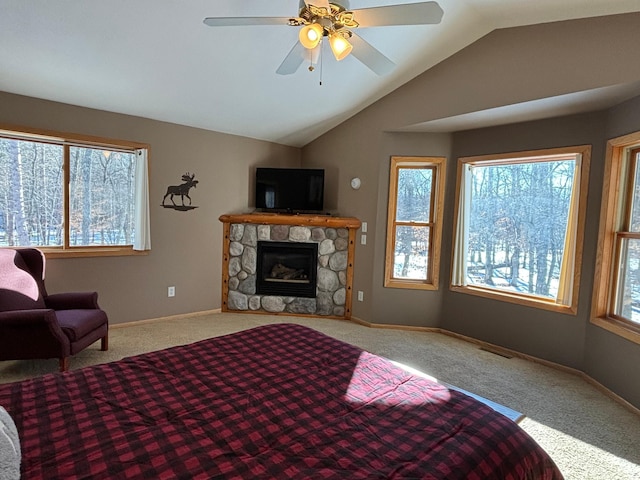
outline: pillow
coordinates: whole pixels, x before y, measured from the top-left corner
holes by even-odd
[[[8,249],[0,249],[0,288],[2,291],[0,298],[0,311],[4,311],[30,309],[41,309],[46,307],[39,288],[38,282],[31,274],[28,267],[23,258],[16,250]]]
[[[18,433],[14,422],[6,410],[0,406],[0,480],[16,480],[20,478],[20,471],[21,453]]]

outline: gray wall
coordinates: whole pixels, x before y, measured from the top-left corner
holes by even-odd
[[[640,376],[637,369],[640,364],[640,345],[632,342],[592,324],[587,324],[583,370],[606,387],[619,394],[640,409]],[[607,111],[605,138],[610,139],[630,133],[640,131],[640,96]],[[592,178],[598,185],[602,176],[598,176],[598,172],[592,171]],[[601,190],[592,189],[595,197],[600,200]],[[589,258],[587,264],[592,265]]]
[[[418,134],[396,133],[404,127],[430,120],[599,87],[635,82],[640,79],[640,62],[635,62],[640,15],[633,14],[523,27],[495,31],[382,99],[301,150],[255,140],[8,94],[0,92],[0,122],[151,143],[151,208],[152,252],[144,257],[62,259],[49,261],[47,282],[52,292],[90,288],[100,292],[100,301],[114,323],[220,308],[222,229],[217,217],[224,213],[246,211],[252,203],[251,180],[256,165],[323,167],[327,175],[327,208],[344,216],[355,216],[368,223],[367,245],[356,245],[354,289],[364,291],[364,302],[353,302],[354,315],[370,322],[443,327],[583,370],[640,408],[640,384],[635,367],[640,363],[640,347],[590,324],[588,318],[594,263],[605,139],[640,129],[639,100],[609,111],[455,134]],[[453,220],[453,191],[457,156],[578,144],[593,144],[593,152],[579,309],[575,317],[450,292],[448,288]],[[439,291],[432,292],[383,288],[383,279],[389,159],[390,155],[445,156],[449,158]],[[200,184],[191,197],[199,208],[185,213],[159,207],[166,187],[176,182],[185,171],[195,172]],[[353,191],[348,182],[355,176],[362,178],[362,189]],[[166,298],[167,285],[176,285],[176,298]]]
[[[591,325],[589,318],[594,269],[605,144],[607,138],[640,129],[637,101],[611,110],[452,134],[410,134],[392,133],[419,123],[518,103],[620,84],[636,83],[640,78],[640,62],[628,61],[637,57],[637,32],[640,27],[640,14],[631,14],[521,27],[494,31],[380,100],[339,126],[303,148],[303,165],[326,166],[336,172],[340,190],[335,208],[341,213],[355,216],[370,223],[367,246],[357,245],[354,290],[364,290],[366,302],[354,302],[354,316],[376,323],[431,326],[438,326],[584,371],[640,408],[640,382],[637,376],[640,346]],[[574,145],[593,145],[578,315],[567,315],[451,292],[449,286],[456,163],[457,156],[483,154]],[[391,155],[448,156],[448,166],[441,266],[441,288],[436,292],[382,288],[385,242],[389,159]],[[364,184],[360,191],[349,190],[349,178],[359,176]]]
[[[107,312],[112,324],[220,308],[221,298],[222,224],[217,220],[221,214],[247,211],[251,204],[253,171],[257,165],[300,166],[300,150],[271,143],[134,117],[83,108],[0,92],[0,122],[75,133],[150,143],[150,202],[152,249],[149,255],[139,256],[50,259],[47,265],[47,286],[50,293],[75,290],[95,290],[99,292],[99,303]],[[188,171],[195,174],[199,184],[190,194],[197,209],[185,212],[160,207],[167,186],[180,183],[181,175]],[[167,288],[170,284],[176,286],[176,297],[167,298]]]
[[[550,360],[575,368],[581,368],[583,362],[586,326],[589,318],[600,208],[600,194],[603,175],[605,113],[594,113],[561,118],[455,133],[452,158],[476,155],[511,152],[587,144],[592,145],[592,155],[582,263],[583,267],[580,284],[578,310],[577,316],[559,313],[497,301],[449,291],[445,291],[442,327]],[[446,238],[442,255],[449,260],[452,254],[451,243],[453,228],[453,212],[449,207],[447,222],[450,228],[445,228]],[[455,179],[451,175],[447,190],[447,205],[451,207],[455,202]],[[445,261],[445,278],[450,279],[450,262]]]
[[[636,406],[640,406],[640,380],[637,367],[640,363],[640,345],[613,334],[590,323],[590,315],[596,257],[606,142],[611,138],[640,130],[640,96],[605,111],[458,133],[453,135],[453,159],[464,156],[586,144],[592,145],[592,153],[578,309],[577,315],[566,315],[448,291],[444,293],[441,327],[585,371],[589,375]],[[446,223],[453,225],[453,212],[455,179],[449,177]],[[442,256],[450,261],[452,228],[446,229]],[[445,261],[445,277],[450,279],[450,262]]]

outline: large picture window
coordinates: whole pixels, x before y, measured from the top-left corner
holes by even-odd
[[[149,249],[147,180],[147,162],[148,146],[141,144],[101,139],[76,137],[48,132],[44,134],[28,131],[0,129],[0,246],[11,247],[35,246],[46,250],[48,254],[118,254]]]
[[[592,309],[593,322],[630,340],[640,343],[640,132],[609,140],[606,159],[596,268]]]
[[[438,289],[438,282],[442,213],[444,190],[442,184],[445,173],[445,157],[397,157],[393,156],[391,160],[386,254],[385,275],[385,287],[425,289]]]
[[[503,155],[461,158],[459,162],[452,289],[567,312],[576,313],[580,264],[590,151],[590,147],[574,147]]]

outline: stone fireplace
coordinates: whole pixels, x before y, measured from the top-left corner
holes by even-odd
[[[222,310],[250,313],[263,313],[350,318],[356,230],[360,227],[360,221],[354,218],[308,215],[288,215],[255,213],[242,215],[224,215],[219,218],[224,224],[222,288]]]

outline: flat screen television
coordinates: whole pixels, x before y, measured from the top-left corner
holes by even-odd
[[[255,180],[255,208],[261,211],[283,213],[312,213],[322,212],[324,205],[324,169],[270,168],[257,168]]]

